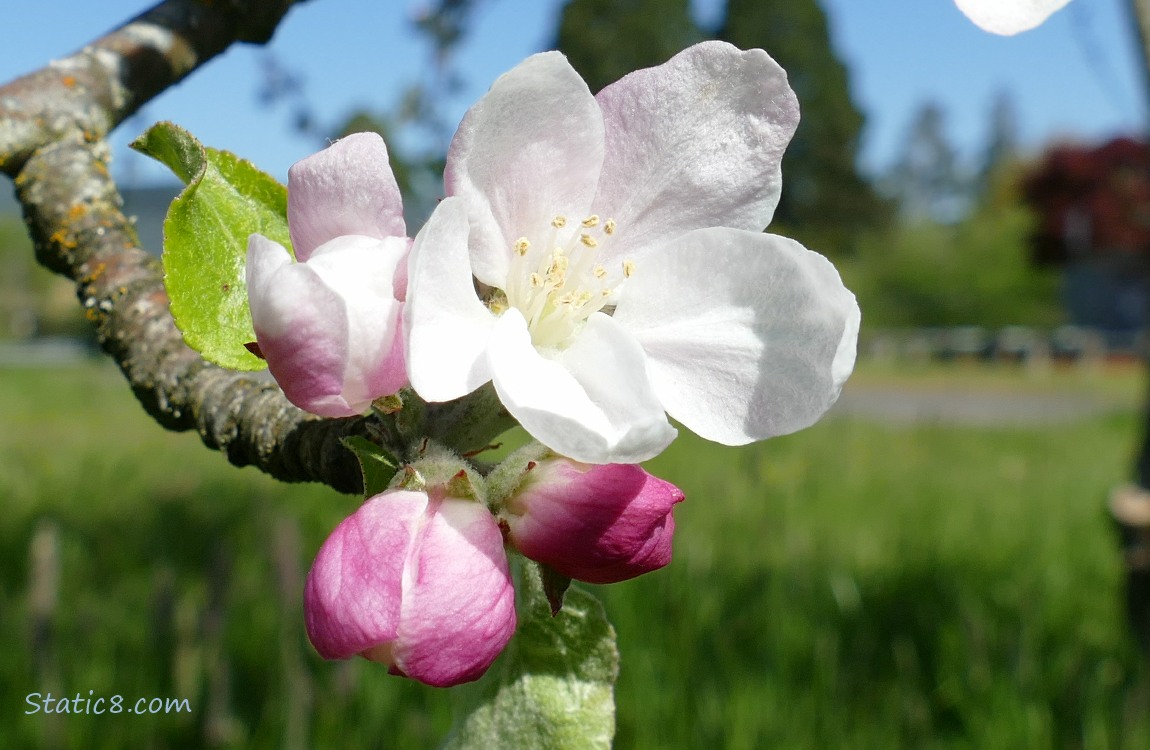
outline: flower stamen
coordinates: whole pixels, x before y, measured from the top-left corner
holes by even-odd
[[[569,226],[565,215],[557,214],[545,225],[518,238],[514,243],[505,293],[498,306],[488,305],[496,315],[513,306],[522,313],[535,346],[548,349],[563,349],[593,313],[604,310],[610,315],[611,301],[617,294],[618,283],[633,274],[634,262],[623,261],[621,279],[618,271],[609,271],[599,259],[603,244],[618,229],[614,219],[603,220],[598,214],[590,214],[573,226]],[[616,286],[608,286],[613,279]]]

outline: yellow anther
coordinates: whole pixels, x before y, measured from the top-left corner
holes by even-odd
[[[530,243],[526,237],[520,237],[516,242],[514,246],[515,252],[521,257],[526,255],[530,247]]]
[[[614,219],[608,218],[604,225],[604,233],[611,236],[615,232],[617,225]]]
[[[587,247],[592,248],[597,247],[598,243],[591,235],[585,233],[580,235],[580,242]]]
[[[606,269],[600,264],[596,264],[592,269],[593,274],[596,278],[600,279],[604,278],[607,274]]]
[[[636,268],[634,261],[630,260],[624,260],[622,264],[624,276],[626,278],[630,278],[633,274]]]
[[[543,280],[541,276],[537,273],[533,273],[529,275],[530,286],[537,288],[543,286]]]
[[[593,214],[588,217],[584,219],[581,223],[583,227],[588,228],[594,227],[598,225],[600,220],[598,215]]]
[[[548,273],[565,273],[569,266],[569,259],[561,253],[558,252],[553,255],[552,260],[548,267]]]
[[[556,215],[553,219],[551,223],[554,228],[562,228],[566,226],[567,221],[565,217],[561,215]]]

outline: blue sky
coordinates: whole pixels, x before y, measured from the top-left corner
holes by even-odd
[[[1035,151],[1053,139],[1091,140],[1139,130],[1144,120],[1140,79],[1121,0],[1076,0],[1037,30],[1009,38],[994,37],[972,26],[948,0],[823,0],[837,51],[850,68],[852,92],[867,118],[862,157],[865,168],[879,169],[892,159],[915,111],[927,100],[937,101],[947,111],[950,137],[967,155],[979,149],[994,96],[1004,89],[1014,95],[1023,142]],[[402,85],[416,78],[428,55],[407,22],[420,3],[382,0],[311,0],[292,10],[267,49],[303,76],[306,95],[322,122],[335,124],[355,108],[391,105]],[[290,165],[323,145],[292,132],[288,110],[263,108],[255,101],[264,49],[244,46],[233,49],[158,99],[116,133],[116,171],[151,181],[165,173],[122,147],[153,120],[176,120],[210,145],[234,151],[283,180]],[[0,80],[6,80],[66,54],[152,4],[143,0],[39,0],[9,4],[3,14],[10,32],[0,50]],[[454,123],[499,74],[547,44],[561,0],[483,0],[475,27],[458,61],[468,86],[444,109]],[[701,17],[715,17],[722,0],[696,0]]]

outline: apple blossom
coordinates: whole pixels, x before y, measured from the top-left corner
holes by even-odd
[[[507,644],[516,627],[514,595],[500,528],[491,513],[478,501],[450,497],[442,489],[429,491],[391,490],[371,498],[337,527],[321,547],[305,584],[305,607],[307,630],[314,647],[326,659],[344,659],[357,654],[388,665],[391,671],[434,686],[449,686],[479,678]]]
[[[406,290],[406,260],[411,241],[406,237],[401,200],[382,139],[374,133],[349,135],[323,151],[295,164],[288,173],[288,223],[297,263],[281,245],[257,233],[250,236],[246,271],[250,310],[260,352],[288,399],[303,409],[329,418],[361,414],[375,398],[394,393],[406,384],[400,321]]]
[[[501,467],[510,465],[514,485],[497,514],[507,529],[507,540],[524,556],[547,565],[567,577],[591,583],[610,583],[626,580],[662,567],[670,562],[674,529],[673,506],[685,498],[680,489],[632,464],[588,465],[528,447],[529,454],[516,462],[517,455],[508,458]]]
[[[464,118],[450,146],[445,177],[447,195],[415,240],[410,265],[410,297],[404,315],[410,383],[425,400],[452,401],[491,381],[506,410],[538,441],[573,460],[596,464],[641,462],[659,453],[675,437],[667,413],[703,437],[727,444],[741,444],[807,427],[831,407],[854,364],[859,307],[828,260],[790,240],[762,233],[780,197],[780,158],[798,122],[798,104],[782,69],[762,50],[741,51],[721,41],[693,45],[661,66],[630,73],[594,96],[559,52],[537,54],[501,77]]]
[[[1002,35],[1013,35],[1039,26],[1052,14],[1067,4],[1070,0],[955,0],[959,9],[977,25],[987,31]]]

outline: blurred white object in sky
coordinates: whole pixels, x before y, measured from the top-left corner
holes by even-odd
[[[956,0],[957,7],[978,26],[990,32],[1002,35],[1013,35],[1033,28],[1041,24],[1052,14],[1067,4],[1070,0]]]

